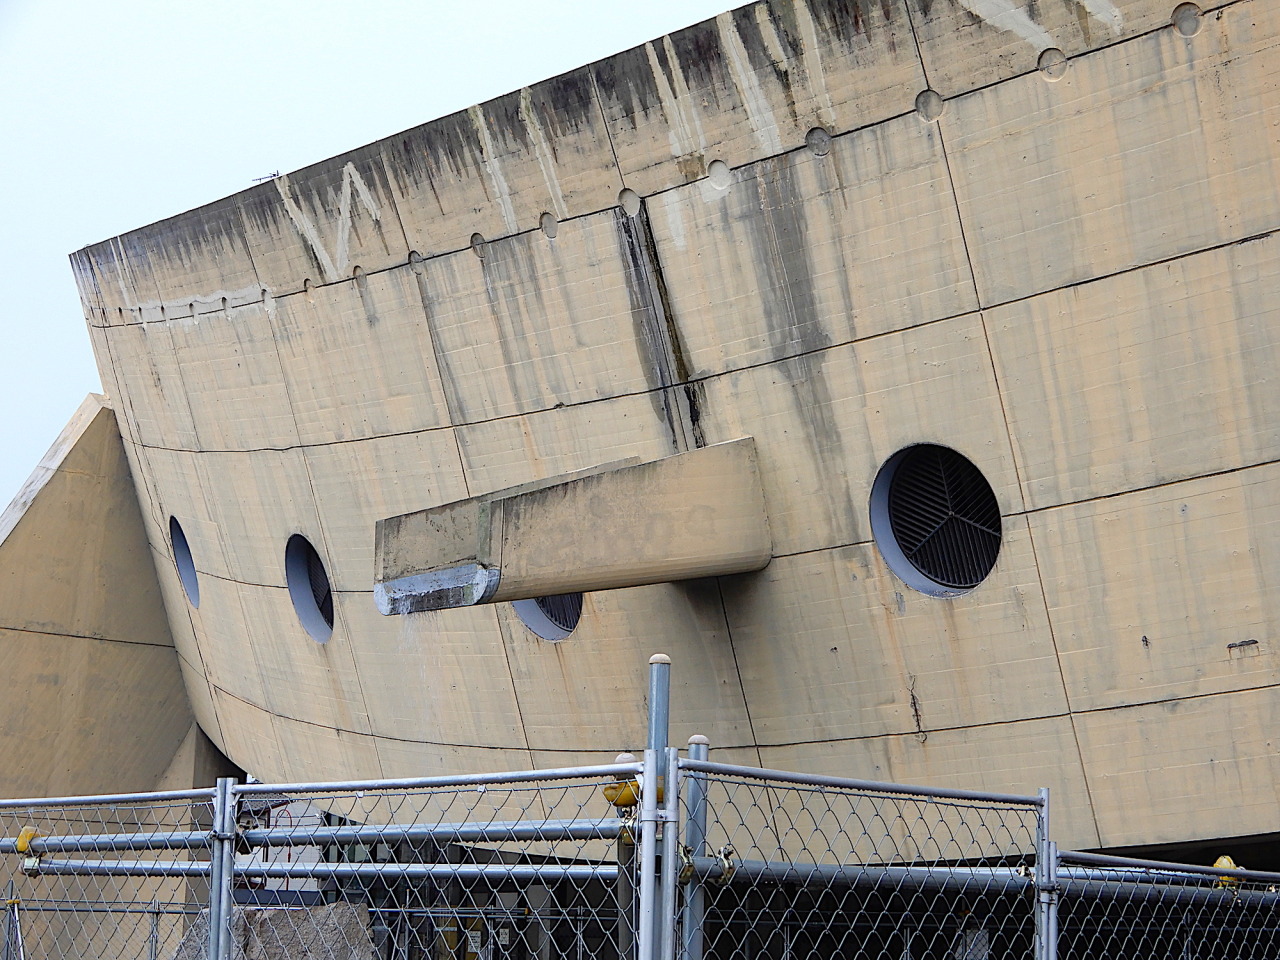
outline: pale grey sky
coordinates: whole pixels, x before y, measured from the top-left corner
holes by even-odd
[[[0,0],[0,293],[0,510],[12,498],[86,394],[101,389],[67,256],[80,248],[247,188],[256,177],[300,167],[590,62],[733,7],[733,0],[647,0],[640,4],[582,0],[477,0],[469,3],[434,0],[306,0],[219,0],[218,4],[155,0]]]

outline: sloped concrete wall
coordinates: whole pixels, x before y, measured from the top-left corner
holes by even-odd
[[[13,503],[0,516],[0,658],[4,666],[6,693],[0,700],[0,788],[6,797],[64,796],[153,789],[164,779],[193,723],[115,416],[102,397],[90,395]]]

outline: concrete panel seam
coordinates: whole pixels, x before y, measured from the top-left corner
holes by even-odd
[[[524,749],[516,746],[469,743],[456,743],[447,741],[425,740],[414,740],[383,733],[364,732],[340,726],[325,724],[283,713],[275,709],[251,701],[211,681],[209,686],[229,698],[272,717],[286,721],[367,740],[386,740],[400,743],[415,744],[476,750],[485,750],[507,752]],[[544,752],[561,754],[566,751],[559,749],[539,748]]]
[[[1126,496],[1209,479],[1233,475],[1258,469],[1280,465],[1280,459],[1271,459],[1206,473],[1183,477],[1148,485],[1135,487],[1076,500],[1029,509],[1009,516],[1031,516],[1090,503],[1120,498]]]
[[[173,645],[126,639],[128,638],[95,636],[86,634],[69,633],[65,631],[54,632],[0,623],[0,632],[20,633],[36,636],[45,636],[55,638],[59,640],[79,640],[127,645],[138,647],[150,647],[163,650],[174,650]]]
[[[287,591],[288,587],[284,584],[265,583],[228,576],[197,567],[197,571],[200,577],[238,586],[271,590],[283,590]],[[373,589],[365,590],[339,589],[333,589],[334,595],[353,596],[366,595],[372,597],[374,593]],[[166,554],[159,550],[152,545],[153,555],[163,560],[166,564],[171,562]]]
[[[746,688],[738,658],[736,644],[734,640],[726,603],[724,597],[722,582],[723,577],[716,577],[716,585],[720,608],[723,619],[726,638],[728,639],[730,652],[733,657],[735,673],[737,677],[739,689],[742,697],[744,711],[751,739],[749,746],[756,754],[757,762],[763,765],[763,760],[760,754],[760,742],[755,730],[754,721],[751,714],[750,699],[747,695]]]
[[[1118,712],[1138,707],[1180,703],[1226,697],[1247,693],[1255,693],[1273,690],[1280,690],[1280,683],[1235,687],[1228,690],[1213,691],[1184,696],[1128,702],[1111,706],[1093,708],[1075,711],[1073,715],[1084,716]]]
[[[821,738],[822,739],[760,742],[758,747],[772,749],[830,743],[847,743],[870,742],[901,738],[917,739],[920,732],[934,734],[977,731],[1041,721],[1068,719],[1071,715],[1067,713],[1046,713],[1008,719],[961,725],[926,727],[922,732],[914,726],[900,730],[862,736]]]

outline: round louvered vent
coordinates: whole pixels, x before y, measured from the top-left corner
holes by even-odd
[[[512,603],[513,608],[523,623],[541,638],[553,641],[561,640],[569,636],[579,623],[583,606],[583,593],[572,593],[517,601]]]
[[[871,511],[873,535],[890,568],[911,587],[933,596],[956,596],[978,586],[993,569],[1000,549],[1002,529],[999,507],[992,488],[975,465],[954,450],[935,444],[922,444],[902,449],[883,465],[872,488]]]
[[[325,643],[331,634],[334,622],[334,606],[332,589],[323,562],[312,544],[301,534],[293,534],[287,543],[285,561],[287,585],[297,616],[304,627],[316,642]]]

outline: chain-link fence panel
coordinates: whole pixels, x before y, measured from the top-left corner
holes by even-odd
[[[1091,960],[1098,957],[1142,957],[1151,960],[1257,960],[1280,957],[1280,875],[1222,867],[1208,868],[1067,852],[1060,853],[1056,879],[1059,891],[1057,956],[1063,960]]]
[[[686,960],[789,960],[798,956],[984,960],[989,957],[1031,956],[1035,934],[1033,870],[1040,799],[931,791],[686,761],[681,819],[685,822],[681,942]]]
[[[0,960],[58,960],[87,957],[109,960],[161,960],[172,955],[208,905],[210,894],[210,832],[213,819],[213,790],[161,794],[40,801],[0,801],[0,854],[4,854],[2,884],[7,896]]]
[[[382,784],[251,786],[236,788],[238,828],[233,911],[229,914],[230,958],[244,960],[306,956],[328,960],[419,960],[617,960],[631,956],[633,942],[634,850],[629,820],[609,799],[639,771],[631,765]]]
[[[1280,875],[1057,852],[1047,837],[1048,798],[970,793],[821,777],[709,763],[704,744],[690,760],[650,748],[645,763],[411,781],[271,786],[220,781],[216,790],[112,797],[0,802],[0,841],[6,893],[0,960],[61,960],[72,957],[169,960],[795,960],[806,957],[980,960],[1014,957],[1262,958],[1280,956]]]

